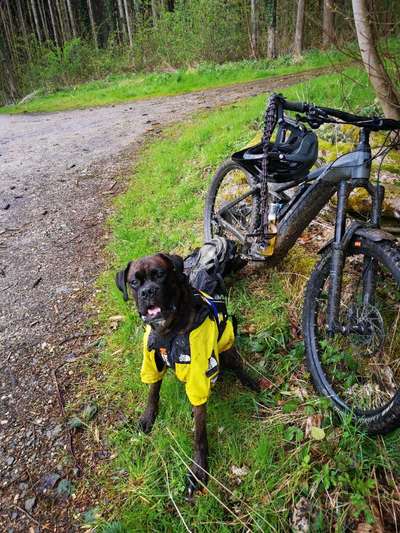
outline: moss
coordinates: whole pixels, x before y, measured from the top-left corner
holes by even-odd
[[[398,187],[395,185],[385,184],[385,197],[384,199],[382,213],[385,218],[391,219],[395,218],[398,225],[398,213],[400,213],[400,198],[398,192]],[[366,190],[361,188],[356,188],[350,195],[348,205],[349,209],[360,215],[366,215],[370,212],[371,206],[371,200]]]

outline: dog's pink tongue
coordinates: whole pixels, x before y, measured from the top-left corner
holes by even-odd
[[[157,315],[157,314],[161,312],[161,311],[160,307],[150,307],[147,311],[147,315],[151,317],[153,317]]]

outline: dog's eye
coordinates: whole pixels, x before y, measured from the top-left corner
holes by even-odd
[[[152,279],[163,279],[161,278],[165,277],[165,272],[162,270],[153,270],[151,274]]]
[[[130,284],[133,289],[137,289],[139,287],[140,283],[140,281],[136,279],[133,279],[130,283]]]

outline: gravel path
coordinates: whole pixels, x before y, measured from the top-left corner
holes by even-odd
[[[71,483],[81,474],[79,466],[70,460],[71,445],[69,433],[64,424],[63,406],[79,376],[75,375],[73,362],[90,352],[96,332],[86,324],[91,312],[84,306],[94,295],[94,282],[104,263],[102,252],[105,239],[104,221],[110,210],[110,199],[124,187],[115,177],[128,173],[139,145],[146,133],[157,134],[166,123],[179,121],[194,111],[231,103],[241,98],[288,86],[316,75],[316,71],[184,95],[151,99],[101,108],[47,114],[0,116],[0,377],[0,531],[74,531],[69,495]]]

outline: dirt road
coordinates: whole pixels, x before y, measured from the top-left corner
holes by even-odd
[[[138,145],[148,131],[158,132],[166,123],[178,121],[197,110],[231,103],[241,98],[288,86],[314,76],[313,72],[173,97],[152,99],[102,108],[48,114],[0,116],[0,474],[0,530],[11,531],[47,530],[74,531],[69,502],[70,484],[81,472],[68,458],[71,446],[63,415],[63,404],[68,399],[70,384],[76,380],[73,362],[89,353],[95,332],[86,325],[89,312],[84,306],[92,297],[95,289],[93,284],[103,264],[102,248],[106,238],[103,223],[110,209],[110,198],[123,188],[123,182],[114,179],[130,170]]]

